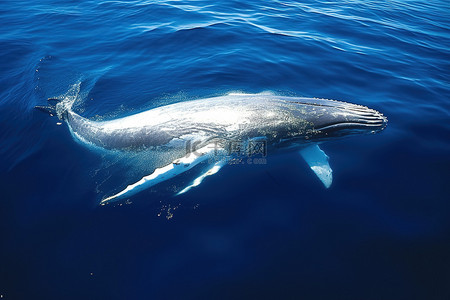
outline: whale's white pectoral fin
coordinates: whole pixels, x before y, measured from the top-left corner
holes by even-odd
[[[207,177],[216,174],[226,163],[225,159],[217,162],[205,172],[203,173],[199,176],[188,186],[176,194],[176,196],[183,194],[190,190],[190,189],[199,185],[200,185],[203,180]]]
[[[125,189],[118,193],[104,199],[100,203],[100,205],[104,205],[108,203],[117,201],[131,196],[139,192],[187,171],[210,157],[208,154],[218,150],[216,145],[211,144],[186,155],[183,157],[174,161],[168,165],[156,169],[152,174],[145,176],[134,184],[128,185]]]
[[[322,182],[326,188],[330,188],[332,181],[332,170],[330,166],[328,161],[329,157],[325,153],[324,151],[320,149],[318,145],[312,145],[300,150],[300,153],[310,167]]]

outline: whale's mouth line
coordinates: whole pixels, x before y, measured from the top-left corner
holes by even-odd
[[[366,111],[372,115],[362,115],[358,114],[350,116],[353,120],[344,121],[340,121],[323,125],[323,126],[318,127],[314,128],[319,131],[324,131],[347,130],[365,130],[378,132],[379,131],[384,130],[387,125],[388,120],[384,115],[374,110]]]
[[[356,130],[370,130],[379,131],[383,130],[386,126],[386,122],[385,122],[381,120],[379,121],[374,121],[362,123],[356,122],[341,122],[333,124],[328,124],[328,125],[316,128],[315,129],[319,131],[324,131],[341,130],[345,129]]]

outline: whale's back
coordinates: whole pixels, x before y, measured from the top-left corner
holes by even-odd
[[[194,150],[205,145],[213,140],[217,140],[223,143],[228,143],[232,141],[243,141],[260,137],[264,137],[269,145],[277,145],[283,147],[295,140],[310,140],[329,138],[350,134],[375,131],[383,129],[386,123],[384,116],[376,111],[362,106],[331,100],[308,98],[290,97],[262,94],[231,94],[226,96],[175,103],[114,120],[100,122],[96,122],[83,118],[71,111],[67,119],[72,131],[82,140],[106,149],[131,150],[136,151],[160,148],[186,148],[186,144],[197,145],[189,150]]]

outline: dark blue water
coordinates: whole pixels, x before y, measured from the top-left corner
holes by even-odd
[[[450,299],[450,9],[447,1],[255,1],[15,1],[2,1],[0,9],[0,293],[4,299]],[[323,145],[334,171],[334,184],[326,191],[297,153],[269,158],[266,165],[228,166],[182,197],[172,197],[170,183],[135,195],[129,205],[98,207],[99,199],[110,190],[125,186],[129,173],[122,174],[124,162],[112,160],[75,142],[64,124],[33,109],[34,105],[44,105],[48,97],[62,96],[75,84],[80,84],[82,99],[74,109],[83,116],[95,119],[118,117],[169,103],[239,91],[250,93],[269,91],[279,94],[343,100],[373,107],[389,117],[389,126],[381,134],[338,140]]]

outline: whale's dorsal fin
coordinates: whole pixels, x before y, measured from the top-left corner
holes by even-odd
[[[328,162],[329,158],[322,149],[321,150],[317,144],[309,146],[300,150],[300,153],[310,167],[322,182],[326,188],[330,188],[332,181],[332,170]]]

